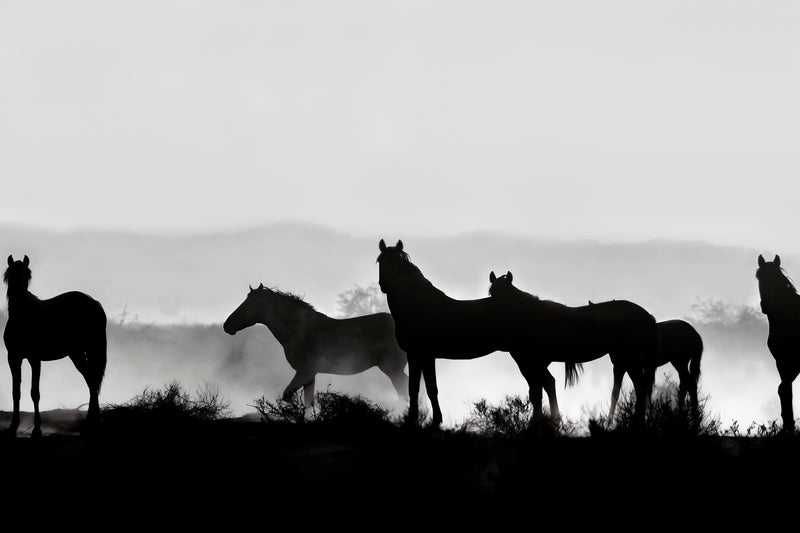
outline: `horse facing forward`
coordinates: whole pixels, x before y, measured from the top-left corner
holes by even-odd
[[[267,326],[283,347],[287,360],[296,373],[283,392],[284,399],[291,397],[298,389],[303,388],[305,405],[309,407],[313,404],[315,378],[318,373],[342,375],[353,375],[377,366],[391,381],[401,401],[407,400],[408,378],[404,371],[407,362],[405,352],[398,346],[394,333],[394,323],[391,315],[385,312],[344,319],[335,319],[315,310],[312,305],[293,294],[269,289],[261,284],[255,290],[251,287],[246,298],[231,314],[223,324],[224,331],[232,335],[243,329],[259,323]]]
[[[99,394],[107,363],[106,315],[100,303],[82,292],[72,291],[42,301],[28,290],[31,274],[29,258],[26,254],[23,260],[15,260],[9,255],[7,268],[2,279],[7,284],[8,318],[4,333],[4,340],[8,353],[8,360],[12,376],[13,413],[9,433],[16,433],[20,423],[20,411],[21,365],[26,358],[31,366],[31,396],[34,407],[34,428],[31,437],[41,437],[41,419],[39,409],[40,392],[39,385],[42,361],[51,361],[69,357],[88,385],[90,397],[86,423],[94,426],[100,417]]]
[[[540,386],[530,390],[534,413],[541,409],[542,387],[551,398],[551,409],[557,416],[558,408],[555,398],[554,379],[547,368],[551,362],[564,362],[567,385],[577,383],[583,363],[609,355],[614,366],[615,380],[609,419],[613,419],[619,388],[615,378],[628,373],[633,381],[636,394],[635,416],[638,422],[643,421],[650,393],[645,370],[657,357],[657,333],[655,318],[639,305],[625,300],[616,300],[577,307],[572,307],[556,302],[541,299],[516,287],[511,272],[499,277],[490,272],[490,296],[501,302],[510,310],[512,323],[518,337],[512,357],[525,360],[534,367]]]
[[[782,429],[784,433],[793,433],[795,429],[795,422],[793,414],[793,382],[800,373],[800,296],[791,280],[787,277],[781,265],[780,257],[776,254],[773,261],[767,261],[759,254],[756,275],[760,295],[762,312],[767,316],[769,327],[767,345],[775,360],[780,379],[778,391],[781,407]]]

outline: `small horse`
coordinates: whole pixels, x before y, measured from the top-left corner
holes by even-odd
[[[685,320],[676,319],[657,322],[658,348],[656,359],[650,362],[645,369],[645,375],[649,392],[647,397],[651,396],[655,381],[655,374],[658,367],[671,363],[678,373],[679,377],[679,385],[678,401],[681,406],[688,394],[693,415],[698,413],[698,399],[697,395],[701,366],[701,360],[704,347],[702,338],[695,328]],[[613,420],[615,409],[625,372],[614,366],[614,381],[609,418],[609,423]]]
[[[498,277],[491,271],[489,294],[511,308],[514,323],[522,342],[517,344],[516,350],[527,355],[511,355],[517,358],[527,358],[534,362],[543,385],[552,399],[555,395],[552,377],[547,369],[550,363],[556,361],[565,363],[566,385],[577,383],[583,363],[609,355],[617,375],[630,374],[636,393],[635,417],[642,422],[649,398],[645,370],[657,355],[657,333],[655,318],[639,305],[625,300],[616,300],[578,307],[570,307],[560,303],[541,299],[514,286],[512,272]],[[531,392],[534,413],[541,409],[542,394],[540,388]],[[557,405],[551,400],[551,411],[557,412]],[[612,415],[616,403],[612,400]]]
[[[243,329],[259,323],[267,326],[283,347],[287,360],[296,373],[283,392],[283,398],[288,399],[302,386],[306,408],[313,405],[315,377],[319,373],[342,375],[353,375],[377,366],[391,381],[401,401],[407,400],[408,378],[404,371],[407,361],[405,352],[398,346],[394,333],[394,323],[390,313],[379,313],[344,319],[334,319],[320,312],[297,295],[268,288],[261,284],[255,290],[251,287],[246,298],[231,314],[223,324],[223,330],[231,336]]]
[[[8,318],[4,333],[4,340],[8,353],[8,360],[12,376],[13,413],[8,432],[15,434],[20,424],[20,415],[19,411],[22,361],[27,358],[31,367],[31,396],[34,406],[34,428],[31,437],[42,437],[39,403],[40,396],[39,385],[42,361],[51,361],[69,357],[88,385],[90,397],[86,423],[91,426],[97,424],[100,415],[99,394],[107,363],[106,315],[100,303],[82,292],[73,291],[64,293],[43,301],[27,290],[32,276],[27,255],[21,260],[15,260],[9,255],[7,268],[2,279],[7,284]]]
[[[762,312],[767,316],[769,327],[767,345],[776,362],[777,369],[781,380],[778,391],[781,407],[782,429],[784,433],[793,433],[795,429],[795,422],[793,414],[793,382],[800,373],[800,296],[791,280],[785,275],[779,255],[775,255],[774,260],[769,263],[759,254],[756,275],[760,295]]]

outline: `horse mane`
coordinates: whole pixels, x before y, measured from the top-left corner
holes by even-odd
[[[294,293],[287,291],[283,291],[276,289],[267,289],[265,286],[262,290],[271,290],[271,292],[278,296],[282,299],[290,302],[306,310],[315,311],[315,309],[313,305],[305,301],[303,297]]]

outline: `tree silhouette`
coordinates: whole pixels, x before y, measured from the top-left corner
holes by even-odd
[[[389,312],[388,305],[385,297],[382,293],[377,283],[373,283],[365,287],[355,284],[354,287],[343,292],[338,295],[337,302],[340,318],[348,318],[372,314],[380,312]]]

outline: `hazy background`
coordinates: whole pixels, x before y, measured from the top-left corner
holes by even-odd
[[[796,199],[800,153],[800,6],[795,2],[716,1],[342,2],[79,1],[69,2],[0,2],[0,252],[31,255],[34,271],[33,291],[43,297],[77,288],[99,297],[111,316],[137,317],[142,324],[181,324],[193,342],[204,333],[191,324],[219,324],[244,296],[247,284],[261,281],[303,294],[321,310],[334,314],[337,293],[376,280],[376,239],[405,239],[414,260],[436,284],[459,298],[485,295],[487,269],[514,270],[521,287],[575,306],[591,299],[631,297],[660,318],[688,315],[699,297],[744,306],[758,304],[753,270],[757,253],[781,253],[790,275],[800,270]],[[742,417],[777,417],[776,373],[762,344],[732,365],[718,345],[713,352],[734,381],[714,387],[711,369],[704,376],[720,410],[742,412]],[[171,362],[189,346],[138,332],[138,353],[128,358],[120,340],[105,392],[107,401],[190,367]],[[481,362],[446,364],[441,387],[451,413],[469,396],[518,390],[522,382],[499,353]],[[205,342],[193,379],[216,379],[232,338]],[[279,392],[289,371],[248,392],[234,372],[225,383],[230,396]],[[448,385],[462,382],[473,365],[488,379],[473,395],[451,393]],[[42,404],[77,402],[66,391],[56,400],[45,385]],[[144,353],[166,365],[134,372]],[[269,340],[263,331],[247,341],[255,347]],[[592,392],[589,380],[565,397]],[[751,390],[744,385],[756,374],[765,380]],[[763,376],[746,366],[763,359]],[[596,390],[611,389],[598,376]]]

